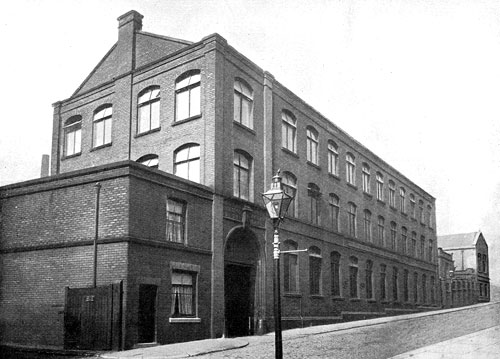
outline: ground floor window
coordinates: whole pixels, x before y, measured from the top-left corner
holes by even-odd
[[[196,273],[182,271],[176,270],[172,270],[172,289],[171,293],[172,297],[171,312],[172,317],[193,317],[196,313],[195,309],[196,303]]]

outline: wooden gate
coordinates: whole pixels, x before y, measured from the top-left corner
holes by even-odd
[[[65,332],[64,343],[66,349],[103,350],[120,350],[121,323],[122,283],[92,288],[66,288],[66,297],[64,323]]]

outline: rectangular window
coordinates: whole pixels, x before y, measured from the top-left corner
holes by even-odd
[[[358,298],[358,267],[352,266],[349,267],[350,283],[350,297],[353,298]]]
[[[173,270],[172,273],[172,288],[171,313],[172,317],[194,317],[196,314],[196,273]]]
[[[340,255],[335,256],[337,257],[332,258],[331,268],[332,274],[332,296],[339,296],[341,295],[340,290]]]
[[[413,289],[414,303],[418,303],[418,274],[416,273],[414,273],[413,285]]]
[[[373,279],[372,270],[372,263],[370,262],[367,263],[366,274],[365,282],[366,280],[366,295],[367,299],[372,299],[373,297],[373,287],[372,283]]]
[[[380,268],[380,298],[381,300],[385,300],[387,299],[386,292],[386,267],[385,265],[381,265]]]
[[[309,280],[310,284],[310,294],[313,295],[321,295],[321,258],[319,257],[313,256],[309,256],[310,266],[310,276]]]
[[[286,253],[283,255],[284,263],[284,292],[294,293],[298,292],[298,255],[291,253]]]
[[[398,270],[395,266],[393,269],[393,301],[398,301]]]
[[[404,301],[407,302],[409,301],[409,274],[408,270],[405,270],[404,273],[404,285],[403,289]]]
[[[180,243],[184,243],[185,212],[185,203],[172,199],[168,199],[166,205],[166,235],[167,241],[175,242]]]

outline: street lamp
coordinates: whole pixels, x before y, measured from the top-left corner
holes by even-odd
[[[274,308],[275,330],[275,359],[282,359],[282,344],[281,321],[281,307],[280,284],[280,268],[279,259],[280,251],[279,246],[280,244],[278,227],[283,220],[289,206],[293,199],[293,196],[285,192],[282,187],[281,178],[279,174],[280,170],[279,169],[272,180],[271,187],[268,191],[262,194],[264,205],[269,215],[273,222],[274,233],[273,242],[274,276],[273,280],[274,290]]]

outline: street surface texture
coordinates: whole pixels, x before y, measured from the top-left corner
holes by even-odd
[[[334,331],[335,326],[324,326],[326,332],[318,334],[306,334],[300,330],[292,330],[283,332],[283,358],[332,358],[336,359],[347,358],[366,359],[389,358],[419,348],[468,334],[500,324],[500,303],[491,303],[487,305],[473,306],[462,310],[427,316],[416,317],[406,320],[397,320],[385,323],[338,331]],[[196,358],[274,358],[274,334],[258,337],[247,337],[249,345],[243,348],[200,356]]]

